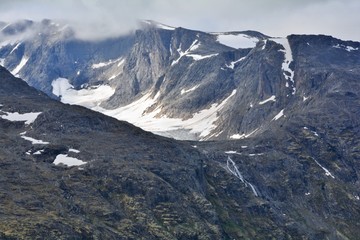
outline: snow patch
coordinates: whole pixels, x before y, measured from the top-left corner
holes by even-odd
[[[237,63],[244,60],[246,57],[243,57],[235,61],[229,63],[231,64],[227,65],[226,63],[226,67],[232,69],[234,69],[236,63]]]
[[[264,43],[261,49],[261,50],[265,50],[267,44],[267,40],[264,40]]]
[[[40,140],[39,140],[29,137],[22,135],[21,134],[21,138],[25,139],[25,140],[29,141],[34,145],[38,145],[42,144],[40,145],[46,145],[51,143],[47,142],[44,141]]]
[[[252,135],[259,130],[258,128],[254,130],[248,134],[242,133],[244,134],[235,134],[230,136],[230,139],[242,139],[250,137]]]
[[[44,151],[45,150],[41,150],[37,151],[34,153],[32,154],[35,155],[41,155]]]
[[[114,62],[110,61],[108,62],[102,62],[94,64],[91,66],[93,70],[94,69],[103,68],[104,67],[112,64]]]
[[[68,151],[71,152],[76,153],[80,153],[80,151],[79,150],[70,148]]]
[[[200,85],[197,85],[189,89],[182,89],[180,93],[182,95],[186,93],[191,92],[197,89]]]
[[[275,120],[275,121],[279,119],[283,116],[284,116],[284,109],[282,109],[272,120],[272,121]]]
[[[310,130],[311,133],[313,134],[317,137],[319,137],[319,134],[315,131]],[[306,127],[302,127],[304,128],[303,129],[308,130],[310,129]]]
[[[92,109],[103,113],[109,116],[115,117],[115,118],[133,123],[137,122],[139,127],[145,125],[151,121],[153,116],[150,117],[149,115],[145,114],[145,110],[155,104],[157,99],[160,95],[158,94],[153,98],[151,97],[151,93],[147,93],[139,99],[125,106],[115,109],[109,110],[99,107],[94,108]]]
[[[249,154],[249,156],[261,156],[265,154],[263,153],[251,153],[253,154]]]
[[[264,101],[259,102],[259,105],[262,105],[266,103],[271,101],[274,102],[276,101],[276,97],[277,96],[273,95],[267,99],[263,100]]]
[[[59,78],[55,80],[51,84],[53,88],[52,93],[56,96],[60,97],[61,101],[65,103],[84,106],[90,108],[94,107],[98,105],[103,101],[108,99],[115,93],[115,89],[114,89],[107,85],[103,85],[95,86],[89,88],[77,90],[70,84],[68,79],[63,78]]]
[[[332,175],[330,171],[321,165],[317,160],[313,158],[313,159],[317,165],[321,167],[325,172],[326,177],[327,176],[329,176],[334,179],[335,179],[334,175]]]
[[[117,65],[117,67],[119,67],[124,64],[125,60],[126,59],[121,59]]]
[[[192,54],[188,54],[185,56],[190,57],[191,57],[196,61],[202,60],[204,59],[213,57],[218,55],[218,53],[215,54],[205,55]]]
[[[124,63],[124,59],[122,58],[118,58],[120,59],[110,60],[106,62],[103,62],[92,64],[91,68],[94,69],[102,68],[108,66],[117,62],[119,62],[117,66],[118,66],[118,67]]]
[[[153,98],[150,92],[144,95],[139,99],[125,106],[115,109],[105,109],[99,106],[101,102],[106,100],[113,94],[115,90],[108,86],[101,86],[94,88],[77,90],[70,84],[68,79],[62,78],[52,81],[53,94],[60,97],[61,101],[65,103],[75,104],[87,107],[91,109],[113,117],[119,120],[127,121],[145,130],[161,135],[172,137],[176,136],[178,139],[191,140],[206,140],[210,134],[216,127],[215,121],[219,118],[218,113],[226,104],[229,99],[236,94],[236,90],[233,90],[229,96],[221,102],[212,104],[208,109],[204,109],[194,114],[191,118],[184,120],[180,118],[170,118],[165,115],[157,116],[161,111],[162,106],[159,106],[151,111],[147,112],[148,109],[156,103],[160,93],[156,94]],[[183,89],[182,94],[189,92],[194,91],[194,86],[190,89]]]
[[[317,137],[319,137],[318,133],[315,131],[310,131]]]
[[[178,54],[179,52],[179,57],[178,59],[173,61],[171,64],[171,66],[172,66],[179,62],[180,59],[185,56],[189,54],[190,52],[195,50],[199,48],[200,44],[199,40],[197,38],[184,53],[183,51],[182,53],[181,47],[181,43],[178,49],[177,50]]]
[[[85,162],[76,158],[72,157],[70,157],[66,154],[60,154],[58,155],[57,155],[53,163],[56,165],[62,164],[70,167],[73,166],[78,166],[86,164],[88,162]]]
[[[110,81],[114,79],[121,74],[119,73],[115,75],[113,75],[107,80]]]
[[[15,76],[18,76],[18,74],[21,70],[26,64],[29,59],[29,58],[25,56],[21,59],[20,63],[10,72]]]
[[[182,131],[182,136],[177,139],[195,139],[206,140],[211,131],[215,129],[216,127],[215,123],[218,118],[218,113],[226,104],[231,97],[235,95],[236,91],[234,89],[229,96],[220,103],[213,103],[210,108],[202,110],[196,113],[190,118],[186,120],[183,120],[179,118],[170,118],[165,115],[159,117],[155,116],[161,111],[161,105],[151,112],[146,112],[147,109],[157,102],[157,98],[161,95],[157,94],[154,98],[151,97],[151,93],[148,93],[136,101],[126,106],[111,110],[109,110],[99,107],[92,108],[93,110],[101,112],[106,115],[114,117],[120,120],[127,121],[147,131],[150,131],[156,134],[170,136],[166,133]]]
[[[342,45],[338,44],[333,46],[334,48],[343,49],[349,52],[354,51],[360,50],[358,49],[360,48],[356,48],[349,46],[348,46],[341,44]]]
[[[194,114],[193,118],[189,119],[185,121],[188,126],[193,129],[189,132],[197,133],[200,132],[200,137],[204,140],[206,139],[205,138],[212,130],[216,128],[216,126],[214,123],[218,118],[219,117],[217,113],[225,106],[227,101],[233,96],[236,94],[236,90],[233,90],[229,97],[226,98],[222,103],[218,104],[212,104],[212,105],[209,109],[205,109],[195,114]]]
[[[257,38],[249,36],[245,34],[224,33],[217,33],[214,35],[217,35],[217,41],[222,44],[230,47],[238,49],[241,48],[254,48],[259,40]]]
[[[20,43],[16,43],[18,44],[13,48],[9,54],[10,56],[17,48],[18,50],[18,48],[21,44],[21,42],[18,42]]]
[[[290,69],[290,65],[293,60],[293,58],[291,48],[289,42],[287,38],[273,38],[272,40],[281,45],[285,48],[280,50],[278,50],[284,53],[284,57],[285,57],[284,61],[282,64],[282,66],[283,74],[286,80],[291,81],[292,87],[292,95],[295,95],[296,91],[294,79],[294,71]],[[288,85],[289,84],[285,85],[288,86]]]
[[[225,154],[236,154],[241,155],[241,153],[237,153],[239,152],[232,150],[228,150],[230,151],[225,151]]]
[[[7,115],[0,115],[1,118],[4,119],[15,122],[18,121],[24,121],[26,125],[32,124],[36,119],[42,112],[33,112],[21,114],[17,112],[12,113],[8,112],[0,111],[1,113],[5,113]]]

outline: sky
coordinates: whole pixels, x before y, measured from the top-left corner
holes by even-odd
[[[360,41],[360,0],[354,0],[0,0],[0,21],[10,22],[20,19],[42,20],[44,18],[70,22],[75,27],[78,37],[86,39],[95,39],[124,34],[136,28],[139,20],[146,19],[152,20],[176,27],[182,27],[211,32],[255,30],[270,36],[281,37],[291,34],[324,34],[347,40]]]

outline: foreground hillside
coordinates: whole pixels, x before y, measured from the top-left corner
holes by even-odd
[[[339,85],[335,86],[332,95],[325,94],[321,99],[325,104],[295,117],[286,112],[276,120],[273,127],[257,137],[240,140],[208,142],[183,142],[164,138],[142,130],[131,125],[78,106],[65,105],[49,98],[45,94],[30,87],[22,80],[14,77],[6,70],[0,66],[0,174],[1,178],[0,235],[3,239],[235,239],[356,239],[359,234],[360,213],[359,158],[359,119],[358,96],[356,92],[342,92]],[[346,84],[357,86],[355,80]],[[326,118],[332,114],[333,118]]]

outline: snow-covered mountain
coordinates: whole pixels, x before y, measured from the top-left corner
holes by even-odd
[[[270,37],[254,31],[211,33],[172,27],[151,21],[144,21],[136,32],[122,37],[94,42],[77,40],[70,27],[59,25],[46,20],[40,23],[26,21],[4,26],[2,30],[0,55],[1,63],[15,74],[24,78],[29,84],[66,103],[82,105],[122,120],[128,121],[146,130],[162,135],[183,139],[203,140],[216,139],[237,139],[255,136],[300,115],[305,112],[316,110],[324,97],[334,92],[334,81],[338,86],[338,94],[349,92],[353,94],[356,90],[348,81],[359,76],[360,43],[340,40],[327,36],[309,36],[293,35],[283,38]]]
[[[22,21],[10,24],[1,23],[0,52],[1,64],[41,91],[32,88],[0,66],[0,187],[2,195],[0,230],[0,239],[46,238],[83,239],[116,239],[120,238],[175,239],[355,239],[360,235],[360,107],[360,68],[359,43],[320,35],[291,35],[285,38],[274,38],[253,31],[218,33],[208,33],[173,27],[149,21],[135,32],[118,38],[95,41],[77,40],[70,27],[44,20],[43,22]],[[217,141],[177,141],[146,132],[129,124],[79,106],[67,105],[46,96],[43,92],[66,103],[79,104],[121,119],[130,120],[145,129],[183,139],[212,139]]]

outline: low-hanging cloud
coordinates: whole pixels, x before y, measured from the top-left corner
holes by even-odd
[[[356,30],[360,24],[360,0],[304,0],[300,1],[290,0],[254,0],[250,1],[240,0],[195,0],[191,1],[175,0],[59,0],[1,0],[0,5],[0,20],[7,21],[13,21],[17,19],[27,19],[40,20],[46,18],[61,21],[69,21],[75,28],[78,38],[95,39],[124,34],[136,28],[138,20],[149,19],[161,22],[169,25],[178,26],[206,31],[256,30],[272,36],[284,36],[294,33],[317,34],[326,34],[345,39],[360,40],[360,32]]]

